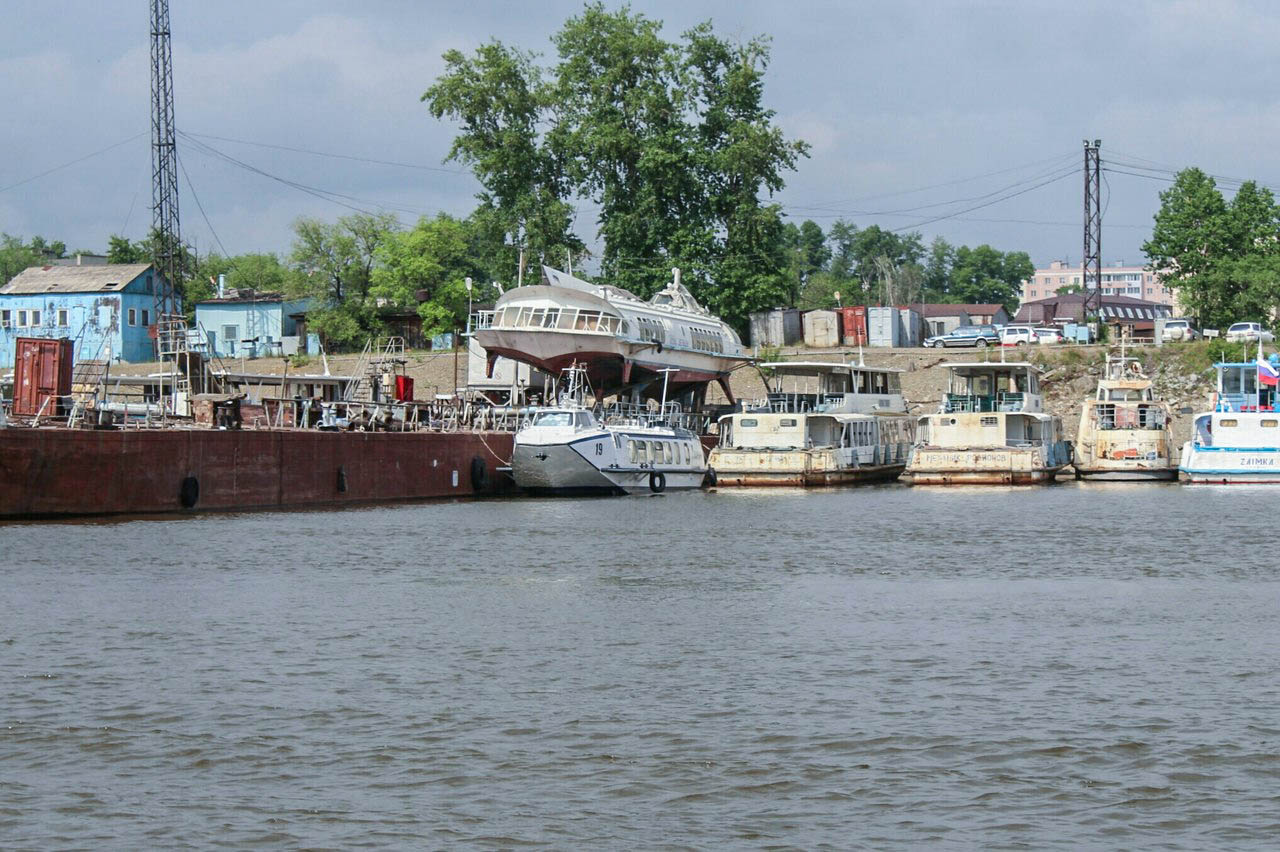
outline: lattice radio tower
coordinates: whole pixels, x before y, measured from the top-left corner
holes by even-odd
[[[173,75],[168,0],[151,0],[151,64],[153,172],[153,216],[152,233],[155,266],[162,276],[155,289],[156,322],[178,313],[178,299],[176,289],[183,273],[183,259],[179,212],[175,121],[174,116]]]
[[[1100,190],[1100,140],[1086,140],[1084,142],[1084,229],[1083,238],[1082,283],[1086,297],[1084,305],[1086,317],[1101,311],[1101,246],[1102,220]]]

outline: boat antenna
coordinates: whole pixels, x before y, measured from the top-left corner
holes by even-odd
[[[858,351],[859,355],[859,359],[858,366],[865,366],[864,359],[863,346],[861,336],[859,336]]]
[[[665,408],[668,390],[669,377],[670,373],[678,371],[673,368],[664,368],[659,371],[663,373],[663,388],[660,408],[660,412],[665,412]]]

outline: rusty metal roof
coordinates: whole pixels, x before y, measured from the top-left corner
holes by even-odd
[[[118,292],[150,268],[152,264],[110,264],[89,266],[54,266],[30,267],[17,275],[0,289],[0,295],[23,294]]]

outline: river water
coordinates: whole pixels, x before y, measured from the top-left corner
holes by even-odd
[[[1280,551],[1274,543],[1273,492],[1250,488],[1065,484],[1029,489],[917,489],[895,486],[829,491],[731,491],[588,500],[517,500],[99,523],[0,526],[0,846],[39,848],[311,847],[802,848],[1270,848],[1280,834]]]

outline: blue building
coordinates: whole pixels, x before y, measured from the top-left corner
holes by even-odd
[[[17,337],[57,338],[67,337],[75,341],[74,356],[78,361],[94,359],[145,363],[155,359],[154,344],[149,328],[155,321],[156,288],[164,285],[163,277],[149,264],[112,264],[80,266],[58,265],[28,268],[0,288],[0,368],[11,368],[14,364]]]
[[[211,351],[220,357],[230,358],[289,355],[308,352],[305,329],[305,313],[310,300],[288,300],[280,293],[230,289],[225,295],[196,303],[195,320],[208,339]]]

